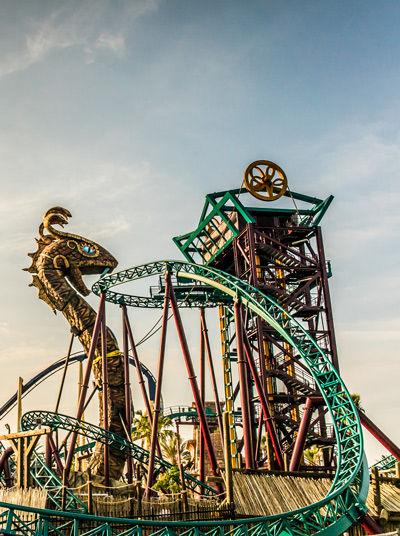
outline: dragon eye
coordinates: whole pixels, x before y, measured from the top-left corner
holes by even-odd
[[[87,254],[91,255],[95,254],[95,250],[91,247],[87,245],[86,244],[83,248],[83,251]]]

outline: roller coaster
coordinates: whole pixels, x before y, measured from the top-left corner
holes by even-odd
[[[0,530],[3,534],[31,536],[111,535],[260,536],[281,536],[339,535],[360,521],[373,534],[375,525],[368,518],[366,505],[369,483],[369,472],[363,449],[363,438],[359,412],[340,376],[328,286],[330,263],[325,260],[319,224],[333,197],[323,200],[288,191],[284,170],[269,161],[257,161],[246,170],[244,188],[208,195],[197,229],[174,239],[186,260],[159,260],[112,273],[116,263],[106,251],[88,239],[56,230],[54,225],[65,225],[69,212],[56,206],[45,214],[30,272],[41,299],[65,316],[86,352],[67,355],[36,375],[0,407],[0,418],[6,415],[29,392],[59,370],[78,362],[87,364],[75,418],[56,411],[36,410],[23,413],[17,433],[2,437],[13,445],[8,449],[1,443],[0,475],[5,489],[17,479],[19,487],[35,486],[47,492],[47,508],[0,502]],[[157,434],[161,414],[173,420],[186,419],[197,429],[198,473],[183,467],[180,478],[186,494],[230,506],[229,481],[232,471],[263,474],[319,472],[331,476],[331,486],[323,498],[307,506],[278,514],[241,517],[216,513],[209,519],[146,519],[90,514],[89,501],[84,501],[70,484],[74,457],[84,450],[93,471],[112,495],[113,479],[123,478],[131,485],[138,470],[144,471],[143,490],[150,499],[157,479],[174,468],[162,455]],[[173,316],[194,401],[192,406],[163,408],[161,399],[168,320]],[[161,331],[158,373],[154,376],[140,360],[128,318],[128,308],[162,309],[161,325],[154,332]],[[133,441],[132,402],[129,368],[135,367],[151,431],[150,449],[146,450]],[[206,308],[217,308],[219,313],[223,371],[223,399],[219,396],[205,315]],[[200,387],[197,382],[190,346],[180,314],[185,308],[199,309],[201,330]],[[83,417],[92,370],[100,397],[100,426],[88,423]],[[123,352],[119,350],[114,334],[106,327],[106,305],[122,308]],[[86,273],[103,273],[91,289],[99,298],[98,312],[93,312],[71,286],[82,295],[88,294],[80,277]],[[296,208],[247,207],[239,199],[247,192],[264,201],[274,201],[283,196],[294,202]],[[125,291],[133,283],[146,278],[159,281],[146,297]],[[205,402],[205,363],[207,355],[215,400],[211,406]],[[224,451],[224,460],[217,459],[215,437],[210,428],[218,429]],[[312,445],[320,448],[317,460],[308,465],[303,455]],[[385,469],[393,466],[396,458],[390,457],[379,463]],[[45,455],[36,446],[40,436],[46,438]],[[312,208],[298,209],[295,201],[312,204]],[[58,443],[58,435],[64,434],[64,453]],[[77,444],[79,436],[85,438],[84,446]],[[261,442],[264,435],[266,447],[262,453]]]

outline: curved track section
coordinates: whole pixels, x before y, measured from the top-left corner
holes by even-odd
[[[308,368],[320,390],[331,415],[337,441],[337,450],[338,466],[334,481],[325,499],[302,510],[301,521],[295,512],[281,516],[297,533],[301,522],[306,534],[311,526],[315,530],[326,530],[334,525],[346,525],[345,519],[354,508],[360,506],[360,497],[356,496],[361,484],[358,479],[363,459],[363,442],[361,426],[355,406],[344,384],[326,355],[300,324],[272,299],[248,284],[231,275],[209,267],[178,261],[157,261],[112,274],[101,279],[93,286],[93,291],[98,294],[105,292],[107,302],[137,306],[160,306],[159,302],[146,301],[141,297],[120,293],[110,289],[118,285],[153,275],[160,275],[168,271],[178,278],[201,283],[208,287],[213,287],[219,295],[215,298],[216,303],[221,292],[233,300],[240,300],[243,304],[270,324],[291,345],[296,348],[297,352]],[[211,292],[208,301],[214,301]],[[185,297],[185,305],[191,302]],[[353,522],[348,519],[347,527]],[[357,491],[355,496],[353,488]]]
[[[202,534],[209,536],[309,536],[315,534],[332,536],[340,534],[350,527],[366,509],[364,504],[368,489],[368,469],[363,457],[363,442],[360,422],[356,410],[349,394],[341,379],[325,354],[299,323],[268,296],[233,276],[208,267],[177,261],[159,261],[129,269],[103,278],[94,285],[93,290],[97,293],[105,292],[107,301],[134,306],[159,307],[151,298],[143,298],[110,291],[113,286],[153,275],[160,275],[168,271],[180,278],[184,278],[210,286],[231,299],[238,299],[277,330],[286,341],[295,348],[309,369],[324,398],[331,415],[337,441],[337,471],[330,490],[324,499],[307,507],[282,514],[245,520],[197,522],[164,522],[105,518],[78,514],[56,513],[59,528],[55,529],[54,516],[49,512],[0,503],[0,507],[5,508],[0,515],[0,525],[9,533],[13,530],[26,535],[56,533],[67,536],[72,531],[76,534],[122,534],[126,536],[141,535],[145,529],[146,534],[169,536],[178,533],[187,536]],[[22,511],[37,513],[31,527],[24,526]],[[79,422],[79,430],[88,435],[88,425]],[[83,529],[89,522],[94,529]],[[68,426],[77,426],[73,418]],[[213,292],[207,302],[213,302]],[[105,438],[113,443],[115,438]],[[122,438],[122,443],[130,443]]]
[[[21,429],[24,431],[33,430],[40,426],[50,427],[54,431],[60,429],[71,432],[75,432],[88,438],[100,443],[107,444],[112,448],[126,454],[130,455],[142,464],[147,465],[149,458],[149,452],[136,444],[112,432],[86,422],[80,421],[68,416],[52,412],[42,411],[33,411],[23,414],[21,421]],[[204,489],[203,494],[210,496],[215,496],[218,492],[209,486],[199,481],[189,474],[185,473],[186,487],[197,494],[200,486]],[[155,471],[167,470],[173,467],[171,464],[160,458],[156,458]]]
[[[396,463],[398,460],[391,454],[389,454],[371,466],[378,469],[378,471],[389,470],[394,468]]]

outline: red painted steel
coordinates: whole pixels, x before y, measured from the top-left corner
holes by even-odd
[[[221,444],[224,444],[223,428],[222,415],[221,408],[216,379],[209,339],[207,326],[205,316],[204,308],[200,308],[200,314],[205,344],[206,346],[207,358],[209,366],[213,390],[215,404],[216,406],[216,416],[221,437]]]
[[[380,525],[368,514],[365,514],[359,518],[358,521],[368,534],[382,534],[385,532],[384,531]]]
[[[45,445],[45,463],[47,467],[51,469],[52,463],[52,454],[49,439],[50,433],[46,434]]]
[[[142,395],[146,410],[146,413],[151,427],[153,418],[152,413],[151,407],[148,395],[146,390],[146,386],[137,352],[129,319],[125,305],[122,306],[123,312],[125,308],[124,319],[131,348],[139,383]],[[158,439],[156,447],[158,457],[162,459],[162,454]]]
[[[361,422],[364,427],[393,455],[396,459],[400,461],[400,450],[384,433],[372,420],[368,418],[366,414],[362,411],[358,410],[358,414]]]
[[[205,341],[204,336],[203,325],[201,319],[201,313],[202,309],[200,309],[200,392],[201,402],[204,408],[205,406]],[[204,483],[205,471],[205,457],[204,438],[202,433],[199,434],[199,480]]]
[[[5,449],[0,459],[0,475],[3,471],[4,473],[4,478],[6,483],[6,487],[12,487],[12,481],[10,473],[9,463],[9,459],[11,455],[12,455],[14,451],[12,447],[7,447],[9,448]]]
[[[108,388],[108,367],[107,344],[106,312],[104,307],[101,324],[101,336],[102,370],[102,389],[103,423],[103,427],[105,431],[109,432]],[[110,486],[109,471],[109,446],[107,442],[103,446],[104,456],[104,482],[106,487]]]
[[[171,305],[178,334],[188,373],[188,377],[190,382],[197,412],[199,418],[201,431],[203,435],[212,471],[214,475],[217,475],[218,470],[218,466],[213,447],[210,433],[206,418],[204,408],[201,399],[200,393],[196,379],[192,361],[189,350],[180,315],[176,300],[175,294],[172,287],[171,288],[170,295]],[[170,280],[170,274],[167,274],[168,279]],[[216,485],[217,489],[220,488],[219,484]]]
[[[126,428],[129,435],[131,434],[132,424],[132,415],[131,409],[132,405],[130,384],[129,365],[129,358],[128,339],[126,318],[127,314],[125,305],[122,305],[122,316],[123,338],[124,369],[124,380],[125,402],[125,416]],[[130,485],[133,480],[133,461],[131,456],[128,456],[127,463],[127,480]],[[132,439],[129,436],[128,439]]]
[[[243,329],[241,311],[241,305],[239,301],[236,301],[234,305],[234,309],[236,332],[237,360],[238,365],[241,403],[243,430],[243,435],[245,455],[245,463],[246,469],[255,469],[255,463],[252,436],[252,427],[250,409],[249,391],[247,377],[247,363],[245,358],[243,336]]]
[[[244,334],[243,340],[247,359],[261,404],[266,426],[272,443],[278,465],[282,471],[284,468],[284,462],[281,447],[275,429],[269,409],[268,403],[264,391],[262,387],[261,380],[258,374],[247,336]]]
[[[64,468],[59,455],[59,451],[58,450],[51,434],[51,433],[47,435],[50,449],[51,453],[54,458],[57,468],[61,476],[62,474],[63,476]]]
[[[100,299],[98,311],[93,332],[91,344],[88,357],[84,380],[83,379],[77,413],[77,420],[81,419],[84,409],[85,401],[90,378],[92,365],[99,336],[102,318],[105,306],[105,293],[102,293]],[[73,432],[65,465],[64,474],[64,480],[67,482],[71,466],[75,448],[77,436],[77,432]]]
[[[326,316],[327,320],[330,344],[332,355],[332,363],[339,373],[339,364],[335,334],[331,301],[328,280],[325,255],[321,230],[320,226],[315,228],[316,235],[316,239],[322,276],[322,282],[324,293],[324,298],[326,310]]]
[[[303,409],[303,413],[298,432],[290,463],[289,470],[292,471],[297,471],[300,465],[305,443],[310,426],[312,414],[315,407],[314,402],[312,398],[307,398],[306,404]]]
[[[166,285],[165,286],[164,304],[161,335],[161,341],[160,345],[158,369],[156,388],[154,407],[152,424],[151,437],[150,454],[149,458],[148,475],[145,494],[147,498],[150,493],[150,489],[153,482],[156,446],[157,442],[158,422],[160,412],[162,383],[165,354],[166,336],[167,332],[168,314],[171,290],[171,282],[169,273],[166,273],[165,278]]]

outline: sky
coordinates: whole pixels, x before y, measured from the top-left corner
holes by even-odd
[[[63,316],[56,317],[29,286],[30,276],[20,269],[29,265],[28,252],[35,250],[35,240],[44,211],[57,204],[69,209],[73,216],[67,229],[103,244],[119,261],[119,269],[162,258],[182,258],[171,238],[195,228],[207,193],[241,186],[244,169],[255,159],[270,159],[285,169],[291,190],[325,199],[330,193],[336,197],[322,223],[326,255],[332,262],[331,290],[342,377],[351,392],[359,393],[366,412],[396,443],[400,444],[399,411],[399,261],[400,83],[398,26],[400,5],[397,1],[237,1],[179,0],[13,1],[0,1],[0,140],[1,214],[0,237],[2,295],[0,313],[2,383],[1,398],[6,400],[15,390],[19,374],[26,381],[51,362],[65,354],[70,334]],[[26,409],[54,406],[60,376],[41,386],[26,402]],[[164,396],[169,405],[190,400],[190,393],[176,384],[168,380]],[[154,316],[145,311],[132,311],[135,335],[139,339],[152,324]],[[385,451],[366,434],[367,455],[372,462]],[[143,349],[143,360],[155,371],[156,349]],[[172,376],[177,359],[176,338],[171,334],[170,368]],[[119,310],[107,315],[118,334]],[[73,395],[64,400],[64,409],[74,414]],[[71,394],[76,387],[76,371],[67,384]],[[197,333],[192,334],[193,353],[198,349]],[[96,307],[95,296],[88,300]]]

